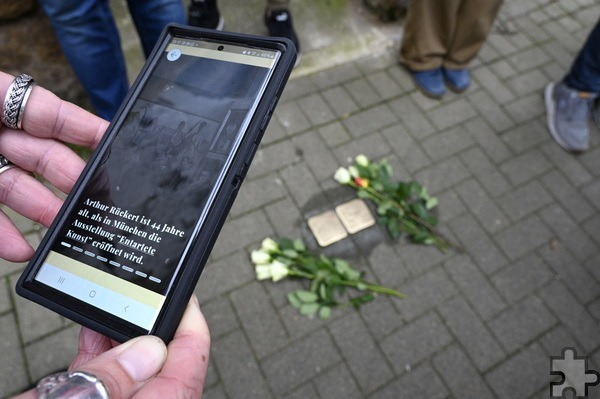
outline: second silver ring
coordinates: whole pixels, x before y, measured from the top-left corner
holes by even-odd
[[[27,102],[35,83],[34,79],[29,75],[25,74],[21,74],[14,78],[14,79],[7,91],[4,101],[2,114],[0,116],[1,121],[7,126],[13,129],[21,129],[24,112]]]

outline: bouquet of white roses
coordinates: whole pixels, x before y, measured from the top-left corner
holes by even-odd
[[[348,262],[338,258],[330,258],[323,255],[316,255],[307,250],[302,240],[292,240],[285,238],[276,241],[270,238],[263,239],[260,249],[251,251],[251,259],[255,266],[256,275],[259,280],[270,279],[275,282],[287,278],[305,279],[311,281],[309,290],[294,290],[287,295],[289,303],[303,315],[312,316],[317,314],[322,318],[329,318],[332,308],[349,305],[358,308],[363,304],[373,300],[376,294],[385,294],[401,298],[406,296],[396,291],[367,281],[362,278],[363,273],[352,268]],[[358,296],[350,297],[346,302],[340,302],[340,298],[349,288],[359,292]]]

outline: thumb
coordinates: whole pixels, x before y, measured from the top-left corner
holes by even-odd
[[[83,371],[92,373],[104,383],[112,399],[124,399],[129,398],[143,386],[146,381],[157,374],[161,369],[167,357],[167,350],[163,341],[156,337],[150,336],[141,336],[133,339],[108,351],[78,367],[76,371]]]

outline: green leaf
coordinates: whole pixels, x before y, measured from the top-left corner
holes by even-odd
[[[289,258],[294,259],[298,257],[298,252],[293,249],[284,249],[282,252],[283,255]]]
[[[426,219],[428,217],[428,213],[424,205],[420,202],[416,202],[411,205],[411,209],[418,217],[422,219]]]
[[[304,304],[299,308],[299,312],[303,315],[310,316],[315,314],[319,309],[320,305],[316,303],[313,303],[309,304]]]
[[[297,239],[293,241],[293,246],[295,250],[299,252],[303,252],[307,250],[306,249],[305,245],[302,240],[298,239]]]
[[[296,296],[302,303],[313,303],[317,301],[319,296],[315,293],[310,291],[302,290],[298,290],[294,292]]]
[[[298,309],[302,306],[302,302],[300,301],[296,295],[296,291],[292,291],[287,294],[287,298],[289,303],[295,308]]]
[[[331,313],[331,307],[327,306],[322,306],[319,311],[319,317],[322,319],[327,319],[330,317]]]

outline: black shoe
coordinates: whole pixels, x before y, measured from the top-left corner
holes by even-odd
[[[222,30],[224,25],[224,21],[220,14],[215,0],[192,0],[188,10],[188,21],[189,25],[209,29]]]
[[[293,27],[292,17],[289,11],[285,9],[279,9],[281,10],[267,11],[264,16],[265,24],[268,29],[270,36],[281,37],[287,38],[293,42],[296,48],[298,54],[300,51],[300,45],[296,34]]]

